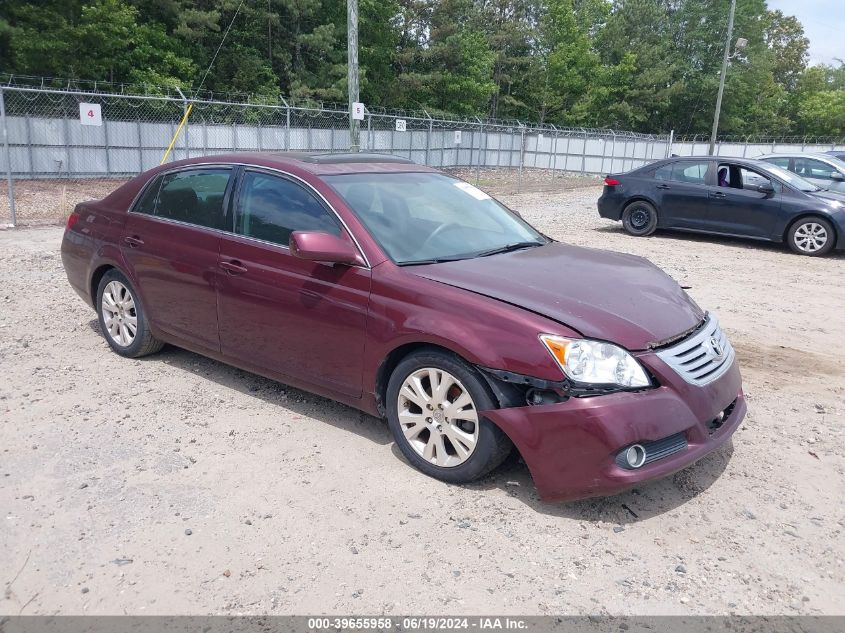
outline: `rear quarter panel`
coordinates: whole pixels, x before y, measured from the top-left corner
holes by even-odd
[[[129,275],[119,247],[126,218],[126,211],[142,187],[152,176],[151,172],[136,177],[125,183],[103,199],[88,201],[78,204],[74,211],[80,218],[70,229],[66,229],[62,240],[61,253],[63,263],[69,282],[76,292],[90,305],[94,304],[93,292],[97,290],[91,287],[94,274],[103,266],[114,266]]]

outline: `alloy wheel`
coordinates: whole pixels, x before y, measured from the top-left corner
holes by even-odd
[[[101,304],[101,308],[104,325],[111,339],[118,345],[122,347],[129,347],[133,342],[137,332],[137,314],[134,299],[128,288],[120,282],[112,280],[103,290]]]
[[[406,378],[398,393],[398,418],[401,430],[410,446],[424,459],[434,465],[447,468],[458,466],[468,460],[477,446],[479,435],[478,415],[471,395],[456,377],[441,369],[427,367],[415,371]]]
[[[828,238],[828,233],[824,226],[815,222],[808,222],[799,226],[795,231],[793,239],[797,248],[803,252],[812,253],[821,249],[826,245]]]

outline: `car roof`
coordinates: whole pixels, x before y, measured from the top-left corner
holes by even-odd
[[[825,160],[837,160],[836,157],[828,153],[818,152],[781,152],[777,153],[772,153],[759,156],[758,159],[777,158],[795,158],[804,157]]]
[[[405,158],[387,154],[371,153],[319,153],[297,152],[237,152],[185,159],[166,164],[166,168],[187,167],[197,164],[219,163],[242,164],[279,169],[294,167],[318,175],[365,173],[416,172],[436,172],[437,170],[414,162]]]
[[[673,156],[650,163],[642,168],[650,168],[659,165],[676,161],[699,161],[722,162],[731,162],[766,169],[771,168],[771,164],[761,160],[748,158],[724,156],[679,156],[673,155]]]

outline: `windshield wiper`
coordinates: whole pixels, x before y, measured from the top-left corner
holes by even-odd
[[[544,242],[524,241],[505,245],[497,248],[484,251],[476,254],[477,257],[482,257],[519,250],[527,248],[535,247],[544,245]]]
[[[397,262],[397,266],[404,266],[423,265],[457,261],[469,258],[466,256],[456,256],[452,257],[447,257],[417,260],[413,260],[401,262]]]

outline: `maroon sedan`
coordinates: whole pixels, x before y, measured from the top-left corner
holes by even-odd
[[[642,258],[556,243],[533,228],[519,216],[468,183],[400,158],[377,155],[232,154],[170,163],[137,176],[102,200],[80,204],[69,218],[61,251],[70,284],[97,311],[104,338],[116,353],[130,358],[149,354],[170,343],[387,418],[397,445],[415,468],[452,483],[470,482],[495,469],[516,445],[544,499],[558,500],[610,494],[687,467],[728,440],[746,412],[735,354],[714,315],[703,312],[670,277]]]

